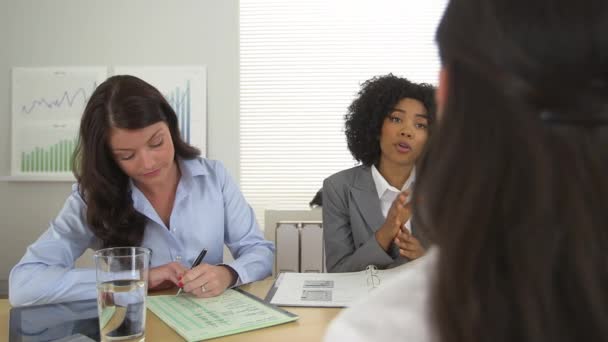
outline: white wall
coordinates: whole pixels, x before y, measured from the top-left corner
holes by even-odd
[[[10,68],[14,66],[130,65],[206,65],[208,80],[208,158],[221,159],[238,182],[239,163],[238,124],[239,111],[238,0],[55,0],[51,1],[29,0],[0,0],[0,176],[10,175]],[[41,182],[37,183],[9,182],[1,181],[0,189],[0,293],[6,293],[8,275],[11,268],[22,256],[27,245],[43,232],[61,207],[72,186],[68,183]]]

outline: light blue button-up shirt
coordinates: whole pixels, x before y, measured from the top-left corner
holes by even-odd
[[[134,208],[148,218],[141,247],[152,249],[151,267],[160,266],[177,260],[189,267],[203,248],[209,249],[204,262],[211,264],[223,264],[223,244],[229,248],[235,260],[226,264],[234,269],[238,275],[236,286],[262,279],[271,274],[274,257],[274,244],[264,239],[251,208],[221,162],[204,159],[180,160],[181,178],[178,185],[171,215],[169,229],[165,225],[143,193],[131,183]],[[102,243],[93,234],[86,222],[86,206],[78,191],[78,186],[74,185],[72,191],[59,215],[53,220],[45,233],[29,247],[20,262],[12,269],[9,279],[9,299],[12,306],[61,302],[96,298],[96,274],[94,269],[75,268],[74,262],[88,248],[98,249]]]

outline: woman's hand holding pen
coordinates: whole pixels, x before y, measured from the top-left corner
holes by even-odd
[[[156,267],[150,269],[148,275],[148,288],[151,290],[160,290],[170,288],[175,286],[179,284],[179,279],[188,269],[179,262],[172,262],[170,263]]]
[[[225,290],[236,282],[236,273],[229,266],[221,265],[217,266],[208,264],[200,264],[185,273],[181,279],[181,282],[177,285],[183,288],[183,291],[190,293],[198,297],[213,297],[222,294]]]
[[[401,230],[401,228],[409,219],[411,215],[410,204],[406,201],[410,191],[404,191],[399,194],[393,202],[387,214],[385,222],[375,234],[376,239],[382,248],[387,252]]]

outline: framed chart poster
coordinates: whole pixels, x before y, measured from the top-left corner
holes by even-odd
[[[17,67],[12,69],[12,89],[11,176],[16,177],[49,180],[74,180],[71,170],[72,164],[72,156],[75,146],[81,117],[90,96],[97,86],[107,78],[107,67],[56,67],[27,68]]]
[[[207,105],[206,72],[205,66],[117,66],[113,68],[113,75],[130,75],[138,77],[157,88],[165,97],[176,113],[178,118],[180,133],[185,141],[201,150],[201,155],[206,157],[207,137],[206,131],[207,125]]]

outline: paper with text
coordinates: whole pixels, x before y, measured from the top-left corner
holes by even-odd
[[[380,270],[370,265],[366,270],[357,272],[333,273],[302,273],[286,272],[279,275],[265,300],[273,304],[283,306],[328,307],[346,307],[363,297],[402,270],[407,264],[395,268]]]
[[[297,316],[263,302],[259,299],[235,290],[229,289],[219,296],[210,298],[197,298],[190,295],[173,296],[175,295],[151,296],[147,297],[147,308],[188,341],[198,341],[262,328],[289,322],[297,320]]]

